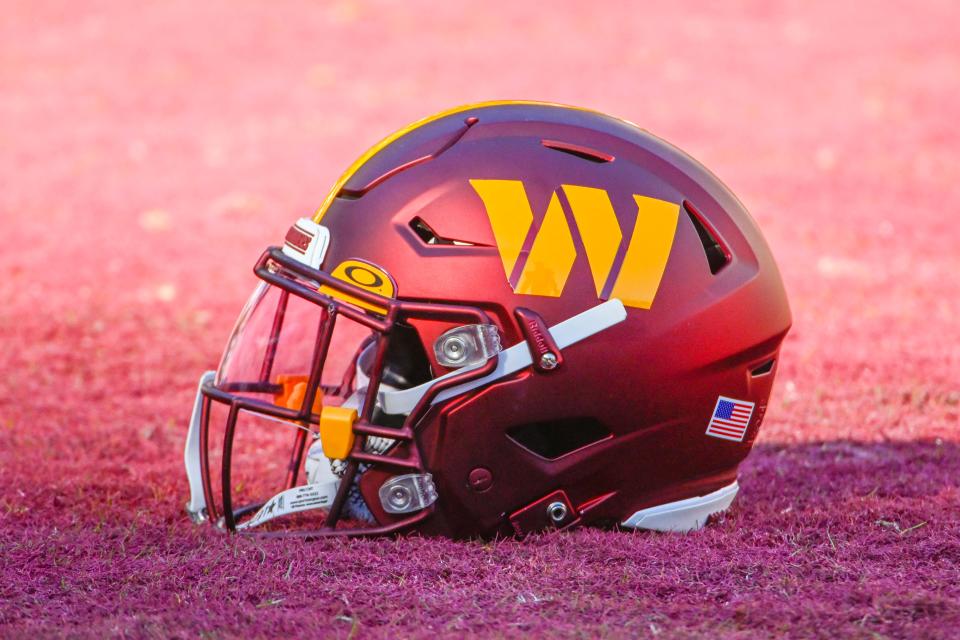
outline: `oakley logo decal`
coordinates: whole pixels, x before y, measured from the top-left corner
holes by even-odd
[[[515,292],[519,294],[560,297],[578,253],[559,196],[559,190],[565,196],[583,244],[598,298],[618,298],[627,306],[648,309],[652,306],[673,245],[680,209],[679,204],[640,195],[632,195],[637,206],[636,221],[618,269],[614,268],[623,243],[623,233],[607,192],[602,189],[573,185],[562,185],[551,197],[539,228],[533,229],[534,216],[522,182],[518,180],[470,180],[470,184],[484,202],[507,278]],[[534,234],[525,262],[518,264],[530,233]]]
[[[341,263],[329,274],[333,277],[381,296],[391,298],[396,296],[397,288],[396,283],[388,273],[378,266],[360,259],[350,259]],[[386,313],[386,308],[359,299],[335,288],[323,284],[318,291],[362,308],[382,314]]]
[[[373,291],[377,291],[384,283],[384,279],[369,267],[365,265],[353,264],[344,268],[343,273],[347,278],[355,284]]]

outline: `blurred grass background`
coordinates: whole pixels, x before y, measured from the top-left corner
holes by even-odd
[[[443,633],[729,636],[743,634],[949,637],[960,618],[957,606],[957,437],[960,432],[960,260],[957,256],[960,164],[958,8],[954,2],[760,2],[603,3],[249,2],[79,3],[7,0],[0,17],[0,551],[8,566],[0,578],[0,635],[265,635],[309,629],[319,634],[429,635]],[[356,545],[260,546],[195,533],[184,521],[180,447],[198,374],[216,363],[231,324],[254,281],[250,268],[262,249],[320,203],[338,174],[368,146],[411,120],[454,105],[493,98],[541,99],[587,106],[631,120],[693,154],[726,181],[757,219],[780,262],[795,316],[759,449],[745,467],[741,505],[709,533],[684,539],[582,532],[557,541],[495,547],[492,561],[481,546],[406,540]],[[460,555],[472,559],[443,574],[442,564]],[[352,562],[355,547],[371,555],[369,564]],[[390,564],[397,553],[414,563],[400,570]],[[612,565],[624,589],[608,590]],[[554,604],[529,606],[531,593]]]

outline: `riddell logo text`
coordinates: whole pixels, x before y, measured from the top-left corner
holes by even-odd
[[[527,319],[526,324],[530,332],[534,339],[539,356],[549,352],[547,345],[539,326],[538,323],[531,319]]]
[[[473,179],[470,183],[484,203],[508,280],[516,294],[560,297],[577,256],[577,249],[558,194],[563,192],[582,240],[598,298],[618,298],[627,306],[648,309],[652,306],[673,245],[680,209],[679,204],[635,194],[633,198],[637,206],[636,221],[618,268],[613,269],[621,252],[623,234],[607,192],[603,189],[565,184],[553,193],[538,229],[534,227],[534,215],[523,184],[520,180],[487,180]],[[529,246],[525,261],[520,260],[525,246]]]

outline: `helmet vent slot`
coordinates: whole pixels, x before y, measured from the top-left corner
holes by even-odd
[[[445,238],[436,233],[425,221],[416,216],[409,224],[411,228],[424,243],[430,245],[463,246],[473,247],[474,246],[489,246],[484,244],[464,240]]]
[[[616,158],[611,155],[585,146],[553,140],[543,139],[540,143],[545,147],[560,152],[569,154],[579,158],[585,160],[595,163],[607,163],[612,161]]]
[[[573,418],[527,424],[513,427],[507,433],[508,437],[520,446],[541,457],[552,460],[612,437],[612,433],[605,425],[593,418]]]
[[[766,375],[772,372],[775,364],[775,359],[771,358],[750,371],[751,377],[758,377]]]
[[[688,201],[684,200],[683,207],[695,228],[705,253],[711,273],[716,274],[733,260],[729,250],[716,231],[697,209]]]

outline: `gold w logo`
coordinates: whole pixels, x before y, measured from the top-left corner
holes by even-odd
[[[623,235],[607,191],[602,189],[572,185],[561,185],[583,243],[598,297],[619,298],[625,305],[647,309],[651,307],[659,287],[674,240],[680,209],[678,204],[640,195],[633,196],[638,208],[636,222],[617,273],[611,273],[621,249]],[[553,193],[539,229],[532,230],[534,216],[522,182],[517,180],[469,180],[472,186],[484,203],[508,280],[516,293],[556,297],[561,295],[578,254],[557,191]],[[531,231],[535,234],[525,263],[521,264],[519,276],[513,273]],[[603,294],[609,285],[609,294]]]

